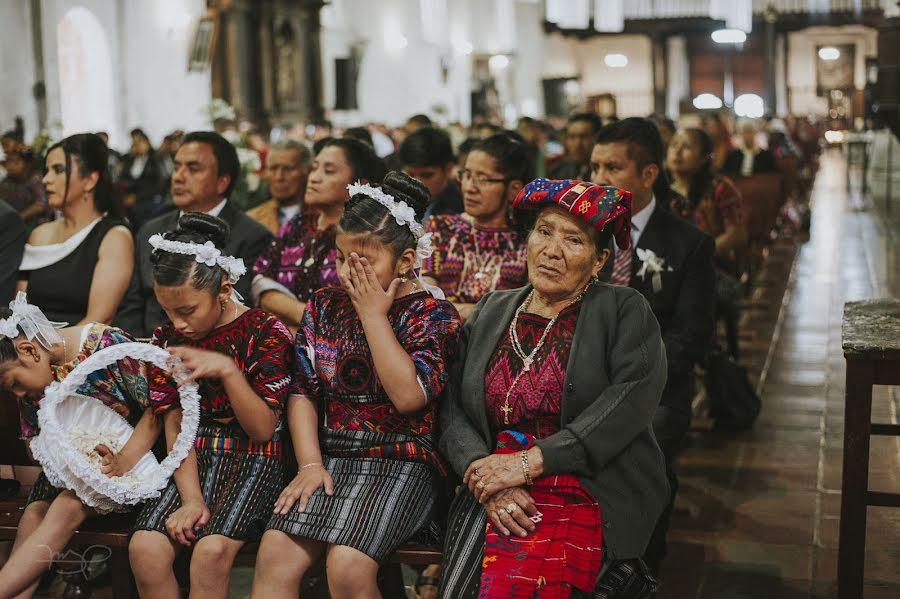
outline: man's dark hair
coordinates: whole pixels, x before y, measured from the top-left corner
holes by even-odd
[[[211,131],[195,131],[186,134],[183,139],[182,145],[193,142],[203,143],[210,146],[216,159],[217,165],[217,176],[229,176],[229,184],[224,194],[227,199],[237,183],[240,173],[240,164],[235,147],[226,139],[218,133]]]
[[[581,112],[572,115],[568,120],[565,128],[568,129],[569,125],[579,122],[586,122],[591,126],[594,133],[600,130],[602,126],[602,120],[597,114],[585,112]]]
[[[417,126],[421,128],[428,127],[432,127],[432,121],[427,115],[423,114],[415,114],[407,119],[407,123],[415,124]]]
[[[402,166],[431,167],[443,167],[454,161],[454,155],[449,135],[443,131],[432,127],[424,127],[412,133],[405,138],[400,147],[398,154]]]
[[[617,142],[622,142],[627,144],[629,159],[634,160],[640,170],[650,164],[656,164],[662,171],[663,149],[661,138],[657,128],[650,120],[636,117],[631,117],[610,124],[602,128],[597,135],[595,144],[607,144]]]

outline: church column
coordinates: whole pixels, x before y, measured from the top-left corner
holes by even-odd
[[[30,4],[32,43],[32,48],[34,63],[34,75],[35,81],[32,92],[36,105],[38,130],[43,130],[47,128],[47,108],[45,74],[43,50],[42,7],[42,0],[31,0]]]
[[[662,35],[658,33],[654,33],[651,37],[652,69],[653,83],[653,112],[657,114],[666,114],[667,92],[667,63],[666,38]]]
[[[301,79],[303,83],[302,112],[309,119],[318,119],[324,117],[323,96],[323,82],[321,48],[321,30],[320,11],[325,3],[320,0],[300,0],[302,13],[300,17],[301,29],[300,43],[301,47],[302,75]]]
[[[764,35],[764,88],[765,92],[764,103],[766,113],[775,114],[777,110],[777,104],[776,69],[777,64],[776,51],[776,28],[777,14],[774,8],[770,5],[766,10],[764,17],[765,24]]]

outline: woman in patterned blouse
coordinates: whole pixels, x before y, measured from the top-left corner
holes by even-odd
[[[326,561],[331,597],[377,597],[376,571],[399,545],[430,524],[436,497],[434,476],[444,469],[434,444],[434,416],[446,388],[461,326],[456,311],[449,302],[433,297],[417,283],[414,271],[422,233],[418,222],[430,198],[425,186],[406,174],[389,172],[380,191],[363,185],[348,202],[338,230],[337,245],[342,288],[315,291],[307,306],[296,341],[296,369],[288,405],[288,418],[299,468],[298,473],[276,501],[274,513],[259,547],[252,598],[297,597],[304,572],[323,555]]]
[[[293,330],[300,324],[305,304],[316,289],[338,286],[336,265],[335,229],[347,198],[346,188],[349,183],[359,180],[380,183],[385,173],[384,163],[366,143],[350,138],[332,138],[324,141],[315,158],[307,183],[302,211],[286,224],[282,237],[274,240],[253,265],[254,276],[252,290],[253,299],[262,308],[276,315]]]
[[[667,152],[667,166],[674,191],[678,194],[671,201],[672,210],[715,238],[716,255],[720,265],[732,271],[746,249],[748,236],[744,221],[743,198],[728,177],[713,174],[711,161],[712,145],[710,138],[702,129],[691,128],[678,131],[672,139]]]
[[[232,283],[244,265],[220,253],[230,233],[226,222],[204,213],[188,213],[181,217],[175,231],[153,241],[153,275],[155,295],[171,322],[154,330],[152,343],[169,349],[192,379],[198,381],[200,394],[200,419],[195,445],[158,498],[146,502],[137,520],[129,548],[132,568],[140,595],[178,597],[178,585],[172,568],[175,558],[186,547],[192,548],[190,585],[192,594],[204,597],[227,597],[232,560],[244,543],[257,540],[283,481],[283,408],[290,385],[293,353],[290,332],[276,317],[240,304],[232,295]],[[182,424],[177,389],[169,376],[153,367],[150,377],[150,406],[161,416],[170,448]],[[209,242],[217,248],[212,252],[204,245]]]
[[[467,319],[474,306],[486,293],[496,290],[517,288],[526,284],[525,243],[522,230],[513,219],[510,208],[511,201],[534,174],[526,145],[510,133],[500,133],[479,142],[469,152],[461,178],[465,213],[457,215],[441,215],[433,217],[426,223],[426,231],[431,232],[435,253],[424,263],[423,276],[439,286],[454,304],[463,320]]]

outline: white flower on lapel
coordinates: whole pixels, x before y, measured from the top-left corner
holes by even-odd
[[[662,288],[662,284],[661,273],[667,271],[671,272],[673,268],[665,266],[665,259],[658,256],[650,249],[637,248],[636,252],[638,257],[641,262],[641,267],[636,274],[644,280],[649,273],[652,277],[652,285],[654,294],[660,292]]]

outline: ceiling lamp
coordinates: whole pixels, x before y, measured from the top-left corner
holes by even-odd
[[[723,106],[723,102],[718,96],[708,93],[703,93],[694,98],[693,103],[694,107],[699,110],[718,109]]]
[[[736,115],[740,117],[753,118],[761,118],[764,114],[764,101],[758,94],[743,94],[736,98],[734,104],[734,110]]]
[[[818,55],[821,60],[826,61],[832,61],[837,60],[840,56],[840,52],[838,48],[830,46],[822,47],[818,50]]]
[[[616,53],[612,53],[606,55],[604,59],[605,64],[612,68],[621,68],[627,66],[628,62],[628,58],[624,54]]]
[[[509,58],[506,56],[501,54],[490,56],[488,63],[490,68],[494,70],[501,70],[506,69],[509,65]]]
[[[723,29],[712,32],[711,37],[716,43],[723,44],[735,44],[744,43],[746,40],[746,34],[744,31],[737,29]]]

